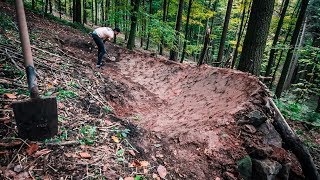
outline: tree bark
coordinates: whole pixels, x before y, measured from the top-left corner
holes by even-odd
[[[273,41],[272,46],[270,53],[270,54],[267,67],[266,70],[265,77],[266,77],[270,76],[271,72],[272,66],[274,66],[274,59],[276,51],[277,51],[276,48],[282,27],[284,19],[287,9],[287,8],[289,4],[289,0],[285,0],[283,7],[277,27]]]
[[[207,28],[204,40],[204,45],[202,50],[200,56],[198,63],[198,66],[202,65],[203,63],[204,58],[207,50],[207,48],[209,41],[210,32],[210,28],[207,27]]]
[[[75,5],[73,9],[73,18],[74,22],[82,23],[80,22],[82,22],[81,19],[81,10],[82,12],[81,7],[81,0],[74,0],[74,5]]]
[[[180,62],[181,63],[183,62],[185,55],[186,51],[185,53],[188,38],[189,24],[190,15],[192,4],[192,0],[189,0],[188,9],[187,15],[187,19],[185,31],[185,38],[183,47],[182,56]]]
[[[239,64],[238,69],[245,72],[249,72],[257,76],[260,74],[261,65],[261,61],[265,47],[269,30],[270,25],[273,12],[274,4],[275,0],[254,0],[252,6],[247,30],[241,55]]]
[[[242,31],[243,31],[243,26],[245,17],[246,9],[247,0],[243,0],[242,2],[243,6],[242,16],[241,17],[241,21],[238,34],[237,39],[237,41],[236,46],[234,51],[233,56],[231,67],[233,70],[238,54],[238,49],[240,44]]]
[[[166,16],[167,8],[166,10],[167,6],[167,0],[164,0],[163,3],[163,15],[162,20],[164,24],[166,21]],[[163,53],[164,39],[163,35],[162,34],[160,47],[159,51],[159,54],[162,55]]]
[[[299,32],[303,22],[308,4],[309,0],[302,0],[301,4],[301,8],[299,14],[295,27],[291,40],[290,45],[285,62],[283,66],[282,72],[277,86],[275,94],[277,98],[280,98],[284,87],[285,82],[287,79],[287,77],[289,69],[293,55],[294,48],[298,38]]]
[[[149,15],[150,13],[149,25],[151,22],[152,8],[152,0],[149,0]],[[148,50],[149,49],[150,39],[150,30],[149,30],[146,44],[146,48],[144,49]]]
[[[61,0],[58,0],[58,4],[59,8],[58,6],[59,12],[59,18],[61,19],[62,18],[61,15],[62,17],[61,6]]]
[[[288,76],[287,81],[286,81],[284,86],[284,90],[287,90],[290,86],[291,81],[293,76],[294,70],[295,70],[297,66],[300,53],[299,51],[304,42],[305,30],[306,30],[307,18],[306,18],[303,24],[303,26],[300,37],[299,43],[295,50],[293,60],[289,68]]]
[[[183,5],[184,7],[184,0],[179,0],[178,12],[176,18],[176,22],[175,27],[176,35],[174,44],[175,44],[177,48],[175,49],[177,50],[172,49],[170,52],[170,56],[169,59],[174,61],[178,60],[177,59],[179,47],[179,42],[178,40],[181,27],[182,21]]]
[[[224,23],[222,34],[220,41],[219,49],[218,54],[218,56],[216,61],[216,63],[217,61],[216,66],[220,66],[218,65],[221,64],[223,56],[224,48],[224,46],[227,34],[228,28],[229,23],[230,19],[231,12],[233,0],[228,0],[227,10],[226,13]]]
[[[141,32],[142,30],[140,42],[140,47],[143,47],[143,45],[145,37],[146,22],[146,19],[143,15],[141,16],[142,20],[141,25],[142,23],[141,28]],[[145,0],[142,0],[142,5],[143,11],[144,13],[146,9],[145,6]]]
[[[86,24],[87,22],[87,12],[86,10],[87,6],[86,8],[87,4],[86,0],[83,0],[83,24]]]
[[[94,24],[97,25],[98,19],[98,9],[97,0],[94,0],[95,10],[95,13]],[[92,1],[93,1],[93,0],[92,0]]]
[[[272,79],[269,85],[269,89],[272,89],[273,83],[275,80],[276,73],[278,70],[279,66],[281,62],[284,51],[284,49],[282,49],[279,56],[278,61],[275,68],[273,72]],[[293,28],[294,26],[294,24],[292,20],[289,27],[289,29],[286,34],[285,38],[282,44],[286,44]],[[300,6],[300,2],[298,1],[296,4],[295,8],[292,14],[291,13],[291,17],[293,17],[297,18],[299,13],[299,11],[298,10]]]
[[[131,25],[129,37],[127,47],[129,50],[133,50],[135,43],[136,30],[137,22],[137,14],[139,10],[139,8],[140,0],[132,0],[131,3],[133,7],[133,9],[131,15]]]
[[[35,4],[35,0],[32,0],[32,10],[35,10],[35,6],[36,8]]]

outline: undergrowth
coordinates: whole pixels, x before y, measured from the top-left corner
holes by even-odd
[[[307,104],[306,100],[298,100],[295,96],[291,94],[288,94],[282,98],[274,100],[277,106],[278,107],[285,118],[288,119],[296,121],[302,121],[317,128],[320,128],[320,113],[315,112],[313,108],[312,110]]]

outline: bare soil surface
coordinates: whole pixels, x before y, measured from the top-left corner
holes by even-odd
[[[0,163],[0,177],[9,178],[47,178],[51,179],[64,178],[68,179],[99,178],[115,179],[142,176],[148,179],[159,179],[165,174],[165,179],[242,179],[237,169],[237,162],[248,155],[255,158],[266,156],[283,164],[292,163],[291,170],[296,178],[302,178],[300,166],[292,153],[283,149],[281,138],[268,121],[272,118],[266,103],[267,91],[262,83],[256,78],[245,73],[229,69],[214,68],[206,65],[200,67],[187,63],[182,64],[166,60],[166,57],[158,57],[143,51],[130,51],[110,43],[106,44],[108,55],[116,57],[114,62],[105,57],[103,68],[95,68],[97,50],[91,37],[71,28],[54,22],[28,12],[27,17],[30,33],[36,37],[32,42],[35,47],[46,51],[33,49],[34,56],[44,58],[36,64],[42,76],[40,89],[42,93],[54,91],[54,95],[61,95],[60,89],[76,91],[78,98],[59,100],[59,115],[63,116],[59,123],[59,138],[68,133],[68,138],[62,138],[62,142],[67,141],[75,141],[72,145],[56,145],[40,143],[38,148],[29,154],[30,148],[35,142],[21,142],[14,145],[11,139],[5,138],[17,133],[12,113],[6,114],[10,119],[2,125],[1,137],[12,146],[0,149],[0,156],[5,157]],[[258,127],[242,123],[248,120],[249,114],[257,110],[267,117]],[[0,10],[13,15],[15,10],[7,4],[1,3]],[[125,129],[129,129],[128,138],[117,135]],[[55,68],[54,72],[40,66],[42,61],[51,68]],[[94,136],[88,138],[91,126],[96,128]],[[107,113],[103,110],[105,106],[112,107],[112,113]],[[262,155],[256,152],[270,148],[270,152]],[[92,139],[93,143],[78,144],[79,140],[88,141]],[[10,108],[10,103],[2,103],[1,108]],[[12,40],[18,37],[11,34],[4,35]],[[17,95],[17,99],[26,99],[23,95]],[[18,172],[18,165],[22,165],[22,170]],[[41,150],[48,151],[34,155]]]

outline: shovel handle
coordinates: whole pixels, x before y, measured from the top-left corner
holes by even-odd
[[[16,12],[18,21],[19,33],[22,46],[23,53],[25,65],[26,73],[27,74],[28,88],[30,93],[30,97],[33,98],[38,98],[39,96],[35,69],[34,67],[33,60],[30,43],[28,31],[25,14],[23,0],[16,0]]]

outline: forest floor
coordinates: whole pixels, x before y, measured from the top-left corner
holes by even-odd
[[[11,107],[12,102],[28,98],[25,85],[26,76],[18,70],[23,70],[23,61],[17,30],[0,32],[7,41],[1,43],[1,69],[0,82],[3,86],[0,108],[4,111],[0,116],[0,178],[17,179],[122,179],[161,179],[236,179],[241,178],[237,170],[239,161],[247,156],[252,149],[261,149],[267,140],[272,146],[272,158],[280,161],[293,163],[292,171],[301,178],[301,169],[293,154],[283,149],[277,134],[272,137],[267,137],[272,130],[266,132],[261,128],[256,128],[250,125],[244,125],[238,122],[247,118],[251,112],[259,111],[264,112],[268,93],[262,83],[256,78],[245,73],[229,69],[215,68],[205,65],[200,67],[187,63],[182,64],[169,61],[164,57],[156,57],[152,54],[142,51],[130,51],[111,43],[106,44],[108,54],[115,57],[114,61],[105,58],[105,65],[100,69],[95,68],[97,50],[90,36],[72,28],[49,20],[37,15],[27,12],[27,18],[35,65],[39,78],[39,88],[42,95],[49,96],[58,96],[59,132],[55,138],[40,142],[25,141],[16,137],[17,131]],[[14,17],[14,7],[1,2],[0,10]],[[319,168],[319,149],[316,145],[312,153]],[[313,134],[311,142],[319,145],[319,134]],[[293,126],[299,128],[304,127],[295,122]]]

